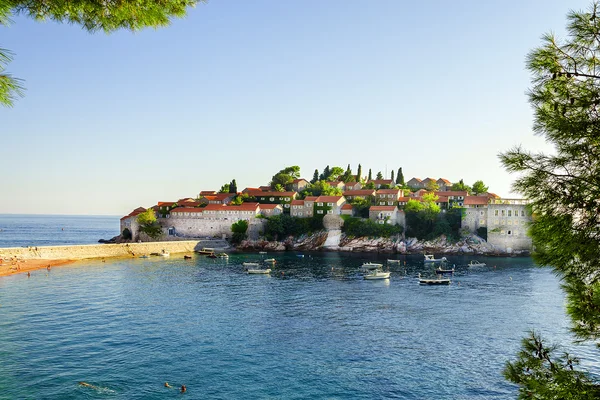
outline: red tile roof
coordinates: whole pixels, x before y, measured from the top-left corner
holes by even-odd
[[[401,189],[380,189],[375,193],[380,194],[400,194]]]
[[[292,200],[291,205],[304,205],[305,201],[303,200]]]
[[[165,207],[170,207],[176,204],[176,202],[159,202],[156,204],[160,207],[167,206]]]
[[[344,204],[341,208],[343,210],[351,210],[353,209],[352,205],[347,203],[348,204]]]
[[[442,178],[438,179],[439,182],[440,180],[444,182],[446,184],[451,184],[451,182],[446,179]]]
[[[134,209],[131,213],[121,218],[120,220],[123,220],[127,218],[136,216],[148,210],[142,207],[137,207],[139,208]]]
[[[298,193],[293,191],[285,192],[276,192],[270,191],[272,192],[260,192],[258,195],[261,197],[293,197]]]
[[[320,196],[314,201],[326,203],[327,202],[336,203],[341,199],[344,197],[342,196]]]
[[[298,179],[296,179],[291,182],[294,183],[298,183],[302,181],[304,181],[308,183],[308,181],[306,179],[302,178]]]
[[[197,207],[202,203],[195,201],[184,201],[182,202],[178,202],[177,204],[182,207]]]
[[[306,196],[304,200],[307,201],[314,201],[312,202],[317,201],[315,200],[319,197],[315,196]]]
[[[488,196],[466,196],[464,200],[464,205],[487,205],[489,201],[489,200]]]
[[[218,192],[214,191],[207,190],[205,191],[201,191],[200,194],[201,196],[208,195],[213,195],[217,193]]]
[[[395,206],[371,206],[369,209],[369,211],[392,211],[397,210],[397,207]]]
[[[191,207],[178,207],[172,210],[171,209],[171,213],[187,212],[194,213],[201,213],[203,212],[203,208]]]
[[[468,192],[464,191],[437,191],[433,193],[437,195],[448,196],[461,196],[465,197],[468,196]]]
[[[209,204],[201,210],[210,211],[256,211],[259,207],[259,203],[244,203],[238,206],[234,205],[213,204]]]
[[[267,209],[271,209],[271,210],[276,208],[279,207],[281,208],[281,205],[279,204],[259,204],[259,208],[267,210]]]
[[[380,184],[380,185],[387,184],[392,184],[393,182],[393,180],[391,179],[382,179],[380,180],[372,180],[367,182],[367,183],[371,183],[371,182],[375,184],[375,185]]]

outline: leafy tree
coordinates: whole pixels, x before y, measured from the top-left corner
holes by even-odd
[[[419,201],[414,199],[409,199],[405,206],[404,207],[405,212],[416,212],[420,211],[424,209],[424,205]]]
[[[357,180],[359,183],[362,179],[362,167],[360,163],[358,166],[357,173],[356,178],[357,176]]]
[[[285,191],[285,187],[284,186],[280,184],[276,184],[274,188],[275,191],[278,192],[283,192]]]
[[[481,227],[477,228],[477,232],[476,230],[478,236],[487,241],[487,227]]]
[[[162,229],[157,221],[155,213],[153,209],[149,208],[149,209],[142,213],[137,216],[137,221],[140,226],[140,231],[146,233],[150,238],[155,239],[159,238],[162,234]]]
[[[300,167],[296,166],[291,166],[283,169],[273,176],[269,186],[277,191],[276,186],[280,185],[284,188],[292,183],[294,179],[299,178],[300,174]],[[284,189],[280,191],[285,191]]]
[[[80,25],[89,32],[101,30],[107,33],[120,29],[126,29],[136,31],[146,27],[159,27],[169,25],[172,18],[185,16],[187,8],[195,6],[199,0],[169,0],[155,1],[151,0],[123,1],[108,1],[86,0],[71,1],[57,0],[2,0],[0,4],[0,25],[9,25],[11,15],[25,15],[38,20],[51,20]],[[4,72],[7,65],[13,57],[9,51],[0,48],[0,105],[12,106],[15,99],[23,95],[22,81]]]
[[[339,178],[343,175],[344,171],[341,167],[335,166],[333,167],[332,167],[327,178],[328,181],[334,181],[339,180]]]
[[[598,63],[600,52],[600,2],[594,1],[588,11],[572,11],[567,14],[569,39],[561,41],[550,34],[544,35],[542,46],[531,51],[527,58],[527,66],[532,74],[532,86],[528,95],[534,110],[534,132],[556,147],[551,154],[529,152],[517,146],[499,156],[506,170],[520,174],[512,187],[530,200],[530,207],[535,216],[530,227],[530,235],[536,248],[534,258],[539,265],[550,265],[561,278],[567,297],[567,311],[572,321],[572,330],[578,339],[597,341],[600,337],[600,277],[598,265],[600,258],[600,242],[598,213],[600,194],[600,124],[598,110],[600,103],[600,74]],[[520,398],[556,399],[560,398],[583,399],[600,397],[598,382],[575,370],[571,356],[555,357],[554,348],[545,346],[542,339],[533,334],[524,340],[516,361],[507,364],[504,376],[520,386]]]
[[[367,180],[370,181],[372,180],[372,173],[371,169],[369,169],[368,176]]]
[[[280,215],[268,217],[265,225],[264,232],[265,237],[269,240],[282,240],[289,236],[299,236],[323,229],[322,218],[315,217],[309,218],[299,218],[293,217],[287,214],[282,214]]]
[[[355,212],[358,217],[367,218],[369,217],[369,209],[372,204],[372,200],[368,197],[366,198],[358,196],[360,197],[355,197],[348,202],[352,205]]]
[[[379,171],[376,176],[377,181],[378,180],[382,180],[383,179],[383,175],[382,175],[381,171]]]
[[[232,233],[232,240],[231,238],[232,243],[237,244],[239,243],[247,237],[247,232],[249,224],[246,220],[240,220],[232,224],[231,229]]]
[[[379,224],[374,221],[367,219],[348,217],[344,217],[344,225],[342,226],[342,230],[347,236],[360,237],[390,237],[390,236],[402,234],[404,230],[401,225]]]
[[[312,184],[316,183],[319,179],[319,174],[318,169],[315,169],[312,180],[309,182]]]
[[[351,182],[355,180],[354,176],[352,174],[351,167],[350,169],[350,164],[348,164],[347,168],[343,175],[342,174],[341,180],[344,182]]]
[[[461,178],[459,182],[455,183],[451,186],[451,190],[454,191],[465,191],[469,193],[471,193],[471,187],[463,183],[465,182]]]
[[[488,186],[484,186],[486,185],[480,180],[479,180],[475,182],[472,187],[472,194],[473,192],[476,196],[477,195],[481,193],[486,193],[488,190]]]
[[[237,184],[235,179],[233,179],[230,184],[229,187],[229,193],[237,193]]]
[[[393,183],[395,180],[394,176],[394,172],[392,169],[391,173],[391,177],[390,178],[392,181]]]
[[[375,189],[375,184],[371,181],[369,181],[364,187],[364,189]]]
[[[323,171],[324,172],[320,175],[319,180],[325,181],[328,180],[328,179],[330,175],[330,168],[328,164]]]
[[[402,168],[399,168],[398,171],[396,179],[396,184],[403,186],[405,186],[405,182],[403,173]]]
[[[225,183],[220,189],[218,193],[230,193],[230,185],[229,183]]]
[[[436,181],[430,180],[429,180],[426,185],[426,190],[431,191],[429,192],[434,192],[439,190],[439,186]]]

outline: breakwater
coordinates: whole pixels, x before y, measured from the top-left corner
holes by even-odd
[[[24,260],[33,260],[37,259],[52,260],[76,260],[98,258],[125,257],[139,256],[152,253],[161,253],[163,250],[170,253],[181,253],[192,252],[207,247],[218,249],[223,249],[229,247],[228,243],[223,240],[191,240],[187,241],[153,242],[110,244],[84,245],[50,246],[0,248],[0,258],[5,259],[9,259],[13,257]]]

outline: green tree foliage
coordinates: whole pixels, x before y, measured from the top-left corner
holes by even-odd
[[[231,228],[232,234],[232,240],[231,238],[232,243],[237,244],[239,243],[247,237],[247,233],[248,227],[249,225],[247,221],[243,220],[240,220],[232,224]]]
[[[372,201],[370,197],[365,198],[358,196],[348,202],[353,206],[354,211],[358,217],[365,218],[369,218],[369,209],[372,205]]]
[[[40,21],[51,20],[58,22],[80,25],[89,32],[102,31],[109,33],[119,29],[124,29],[136,31],[146,27],[159,27],[169,25],[173,18],[185,16],[188,7],[194,7],[199,0],[163,0],[109,1],[87,0],[70,1],[60,0],[0,0],[0,25],[9,25],[11,15],[24,15]],[[0,48],[0,105],[12,106],[16,98],[22,96],[23,90],[21,81],[4,72],[6,65],[12,58],[9,51]]]
[[[572,330],[578,339],[599,341],[600,335],[600,277],[598,265],[600,258],[600,242],[598,213],[600,194],[600,124],[598,110],[600,103],[600,73],[598,60],[600,56],[600,2],[594,1],[588,11],[571,11],[567,16],[568,40],[562,41],[549,34],[543,37],[541,46],[530,52],[527,58],[527,66],[532,74],[532,87],[528,95],[534,110],[534,132],[555,147],[551,154],[527,151],[517,146],[499,156],[507,171],[520,174],[512,187],[529,199],[534,218],[530,228],[530,234],[536,247],[534,258],[540,265],[550,265],[561,278],[567,297],[567,311],[572,321]],[[594,386],[581,374],[572,369],[566,358],[552,359],[552,348],[546,353],[540,339],[532,337],[525,340],[516,361],[507,365],[505,372],[508,379],[519,385],[521,398],[556,399],[560,398],[587,399],[598,386]],[[579,383],[583,384],[582,388],[575,386]]]
[[[273,176],[271,181],[270,186],[277,191],[276,186],[280,185],[285,188],[292,183],[294,179],[300,178],[300,167],[296,166],[291,166],[283,169]],[[280,191],[285,191],[285,189],[284,189]]]
[[[140,231],[146,233],[150,238],[155,239],[159,238],[162,234],[162,229],[157,221],[156,216],[154,210],[150,208],[137,216],[137,221],[140,227]]]
[[[230,193],[230,184],[228,183],[224,184],[224,186],[223,184],[218,193]]]
[[[332,167],[327,178],[325,179],[328,181],[335,181],[339,180],[344,173],[344,171],[341,167],[335,166],[333,167]]]
[[[426,190],[433,192],[437,191],[439,190],[439,186],[436,181],[431,180],[427,182],[426,186]]]
[[[229,185],[229,193],[233,193],[236,194],[237,192],[237,184],[235,179],[233,179]]]
[[[462,213],[462,208],[453,208],[442,214],[440,208],[436,203],[439,198],[432,193],[428,193],[423,196],[423,202],[411,199],[407,203],[404,208],[406,214],[407,234],[410,237],[415,237],[418,239],[423,239],[430,240],[443,235],[452,240],[457,240],[460,236],[460,232]]]
[[[471,193],[471,187],[465,184],[464,183],[463,179],[460,179],[460,181],[456,183],[453,184],[451,188],[452,191],[465,191],[469,193]]]
[[[322,217],[302,218],[293,217],[287,214],[282,214],[280,215],[268,217],[264,230],[264,234],[267,240],[283,240],[289,236],[298,236],[311,233],[323,229],[322,221]]]
[[[394,175],[394,171],[392,169],[391,173],[391,177],[390,178],[394,184],[395,179]]]
[[[405,212],[416,212],[420,211],[424,209],[424,205],[419,201],[414,199],[409,199],[404,207]]]
[[[371,169],[369,169],[368,176],[367,180],[370,181],[372,180],[372,173]]]
[[[371,190],[375,189],[375,184],[371,181],[370,181],[362,188],[367,189],[371,189]]]
[[[285,187],[284,186],[280,184],[276,184],[274,188],[275,191],[278,192],[283,192],[285,191]]]
[[[383,175],[382,175],[381,171],[379,171],[376,176],[377,181],[378,180],[382,180],[383,179]]]
[[[368,219],[349,217],[347,215],[344,219],[344,224],[342,228],[342,232],[351,237],[389,237],[402,234],[404,230],[401,225],[380,224]]]
[[[396,179],[396,184],[400,185],[401,186],[405,186],[405,182],[403,173],[402,168],[399,168],[398,171]]]
[[[328,164],[324,169],[322,174],[320,175],[319,180],[325,181],[328,180],[328,179],[330,175],[330,168]]]
[[[318,196],[322,195],[331,196],[337,196],[342,195],[343,191],[336,187],[332,187],[328,182],[324,181],[318,181],[313,184],[309,186],[304,190],[303,195],[306,196]]]
[[[476,195],[483,193],[486,193],[488,190],[488,186],[487,186],[480,180],[479,180],[475,182],[474,183],[472,187],[472,192],[475,196]]]
[[[352,171],[350,167],[350,164],[348,164],[347,168],[343,175],[341,176],[341,180],[344,182],[351,182],[355,181],[355,177],[353,176]]]
[[[316,183],[319,179],[319,174],[318,169],[315,169],[313,176],[313,177],[310,182],[312,184]]]
[[[363,178],[362,175],[362,167],[360,163],[358,166],[357,173],[356,177],[358,182],[361,182]]]
[[[481,227],[477,228],[477,232],[476,230],[478,236],[487,241],[487,227]]]

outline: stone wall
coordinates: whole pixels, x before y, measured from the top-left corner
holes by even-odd
[[[211,238],[216,237],[221,238],[224,236],[228,238],[232,237],[231,225],[238,221],[227,220],[192,218],[170,218],[166,219],[157,219],[163,228],[165,235],[169,235],[170,229],[174,236],[182,238]],[[247,233],[250,239],[257,239],[264,230],[265,219],[259,218],[253,218],[248,221],[249,225]]]
[[[154,242],[111,244],[87,245],[53,246],[23,247],[13,248],[0,248],[0,258],[7,259],[14,257],[21,259],[37,259],[60,260],[66,259],[73,260],[96,258],[125,257],[139,256],[152,253],[160,253],[164,250],[173,253],[185,253],[200,249],[204,247],[208,247],[219,249],[228,247],[228,242],[221,240],[196,240],[194,241]]]

